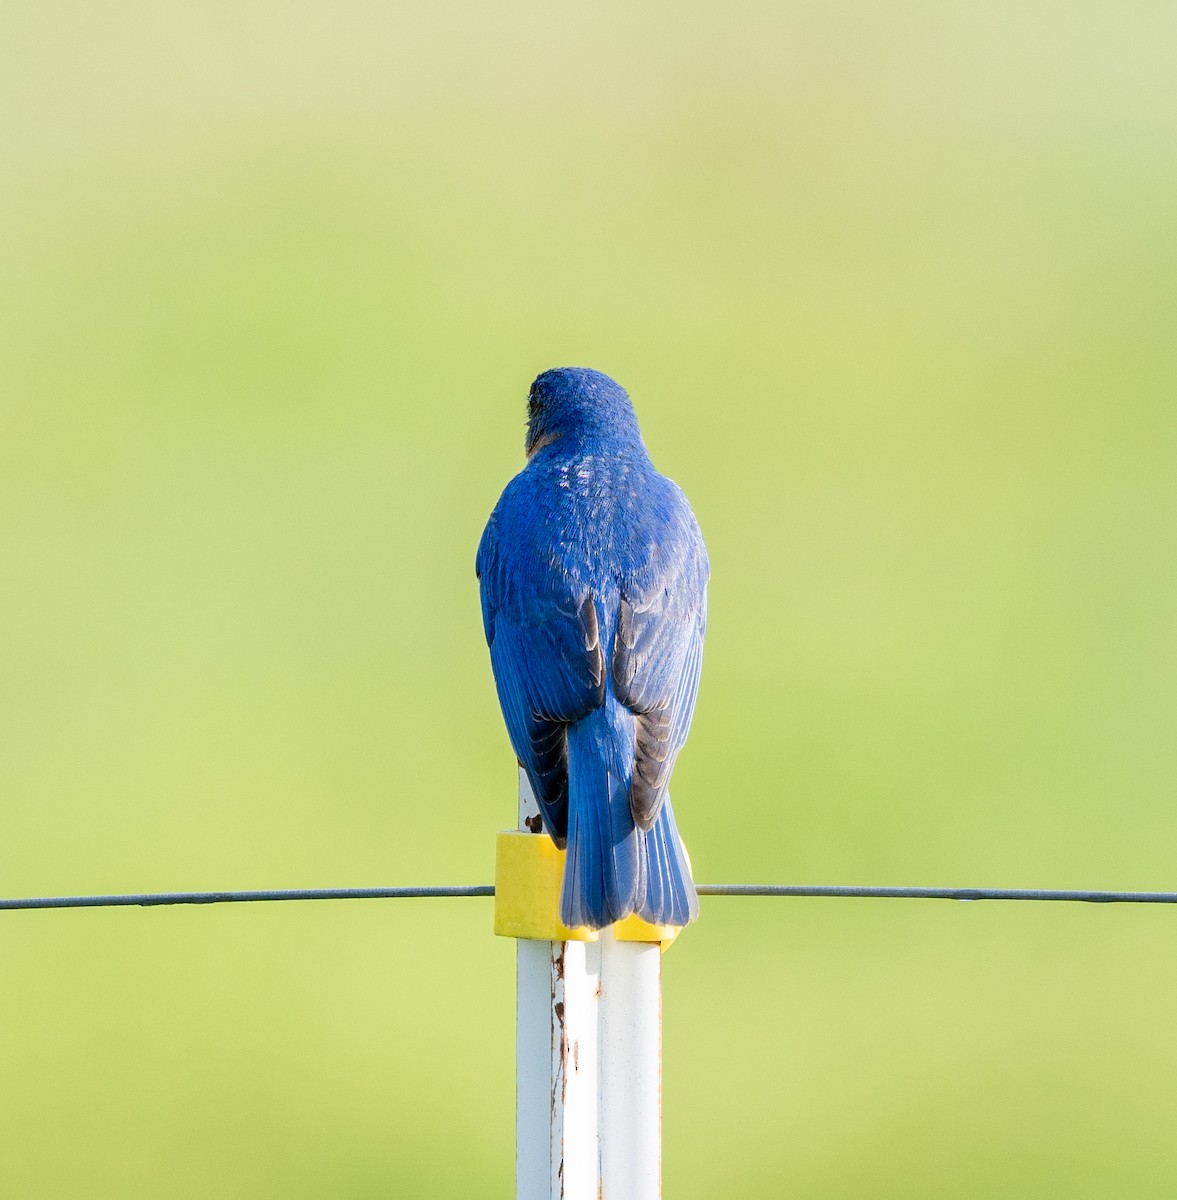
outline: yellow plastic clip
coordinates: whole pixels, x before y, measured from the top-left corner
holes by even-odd
[[[509,830],[498,833],[496,840],[495,903],[494,931],[496,935],[548,941],[596,941],[598,932],[585,927],[568,928],[559,921],[559,907],[565,852],[557,848],[548,835]],[[616,940],[659,943],[664,951],[679,933],[678,927],[653,925],[632,914],[615,924],[613,929]]]

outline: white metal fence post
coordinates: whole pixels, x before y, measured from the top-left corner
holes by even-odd
[[[611,929],[601,931],[600,1080],[599,1094],[600,1196],[624,1200],[656,1200],[661,1194],[661,946],[655,944],[614,940]]]
[[[598,941],[545,942],[520,938],[517,944],[517,1096],[516,1171],[518,1200],[659,1200],[661,1165],[661,1027],[660,948],[657,944],[617,941],[607,929]],[[539,812],[525,775],[519,772],[519,829],[533,829]]]

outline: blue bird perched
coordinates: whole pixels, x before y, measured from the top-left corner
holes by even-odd
[[[629,396],[612,378],[588,368],[558,368],[539,375],[530,390],[526,442],[527,465],[506,487],[485,528],[477,555],[484,626],[502,712],[513,748],[530,781],[548,834],[567,852],[559,913],[565,925],[600,929],[635,912],[650,923],[681,926],[698,916],[698,901],[667,793],[673,764],[687,737],[698,687],[706,622],[708,557],[694,514],[679,487],[656,471],[648,456]]]

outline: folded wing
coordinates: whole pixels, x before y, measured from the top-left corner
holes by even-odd
[[[684,498],[669,515],[663,514],[663,536],[650,540],[647,560],[623,580],[611,668],[616,696],[636,715],[636,756],[631,791],[631,810],[635,822],[643,831],[651,828],[660,812],[675,759],[685,742],[693,714],[700,675],[706,624],[708,563],[700,533]]]
[[[567,835],[568,808],[567,727],[604,703],[606,666],[595,605],[587,587],[579,594],[557,593],[561,578],[545,575],[525,578],[506,572],[493,519],[484,533],[477,556],[484,624],[500,703],[513,748],[530,781],[548,829],[558,846],[564,847]]]

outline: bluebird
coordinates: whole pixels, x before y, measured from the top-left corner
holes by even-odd
[[[539,375],[529,393],[525,468],[507,485],[485,528],[477,553],[483,619],[498,696],[510,740],[538,801],[545,831],[566,854],[559,913],[565,925],[600,929],[634,912],[651,923],[682,926],[698,915],[698,900],[667,792],[670,775],[688,734],[699,681],[707,611],[708,556],[694,515],[680,487],[656,471],[646,450],[628,393],[609,377],[589,368],[558,368]]]

